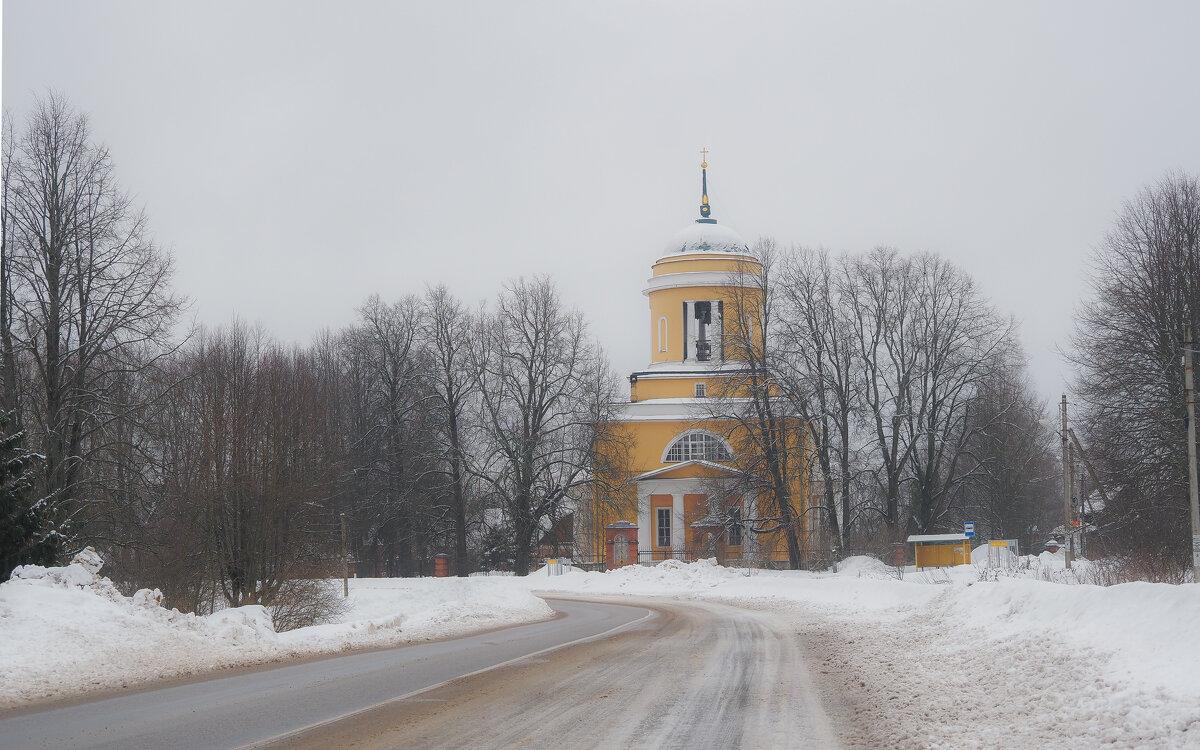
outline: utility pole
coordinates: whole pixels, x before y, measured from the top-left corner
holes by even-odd
[[[1076,547],[1074,530],[1080,504],[1080,490],[1074,444],[1068,443],[1070,490],[1071,506],[1070,523],[1068,530],[1068,559],[1076,560],[1082,553],[1082,539],[1078,549]]]
[[[1189,322],[1185,329],[1184,356],[1185,395],[1187,426],[1187,440],[1192,542],[1193,566],[1193,581],[1200,584],[1200,503],[1198,499],[1197,467],[1196,462],[1196,438],[1193,369],[1192,330]]]
[[[1067,396],[1063,393],[1061,402],[1063,487],[1064,519],[1064,527],[1067,538],[1071,539],[1071,476],[1067,414]],[[1072,560],[1072,545],[1068,542],[1065,553],[1065,565],[1069,570]]]
[[[348,578],[347,555],[347,542],[346,519],[345,513],[340,513],[341,537],[341,565],[343,576],[344,598],[348,598]]]

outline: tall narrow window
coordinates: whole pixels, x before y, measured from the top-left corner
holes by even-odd
[[[668,325],[667,318],[664,316],[658,320],[658,352],[668,352]]]
[[[735,506],[729,510],[729,524],[727,528],[727,542],[728,546],[742,546],[743,540],[742,512],[740,507]]]
[[[672,509],[668,507],[661,507],[657,509],[657,546],[662,547],[671,547],[671,519]]]

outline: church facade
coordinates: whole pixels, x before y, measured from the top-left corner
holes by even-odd
[[[606,555],[608,568],[634,563],[714,558],[725,564],[787,565],[789,557],[785,530],[778,524],[779,509],[760,495],[762,483],[752,475],[761,463],[738,454],[754,442],[738,438],[740,420],[731,415],[746,405],[738,392],[755,359],[740,350],[759,333],[760,264],[738,233],[713,219],[707,193],[707,163],[703,163],[700,217],[677,234],[651,268],[651,275],[643,291],[648,300],[650,360],[645,368],[630,375],[630,400],[622,405],[614,427],[625,468],[621,481],[595,490],[586,545],[597,557]],[[800,450],[793,450],[795,471],[785,481],[794,527],[806,526],[807,482]],[[791,435],[803,435],[794,419],[790,421]],[[807,538],[807,531],[798,528],[798,537]]]

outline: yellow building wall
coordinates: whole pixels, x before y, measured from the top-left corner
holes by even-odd
[[[641,378],[635,384],[631,384],[631,401],[638,401],[668,398],[692,398],[695,394],[695,384],[704,382],[710,395],[716,395],[717,379],[709,377],[683,377],[681,378]]]
[[[719,421],[666,421],[628,422],[613,425],[617,434],[615,442],[626,445],[628,466],[625,476],[631,477],[675,465],[662,462],[663,455],[670,444],[683,433],[697,429],[705,429],[724,436],[726,429]],[[636,485],[629,483],[617,488],[618,481],[609,481],[605,489],[597,490],[592,510],[592,532],[596,549],[603,549],[603,528],[607,525],[622,520],[638,523]],[[802,520],[808,504],[809,481],[807,466],[793,476],[789,492],[795,517]],[[772,560],[786,561],[788,557],[785,535],[780,533],[756,536],[760,551]],[[689,495],[685,496],[685,540],[692,545],[692,531],[690,524],[707,514],[707,499],[702,495]],[[651,547],[643,551],[665,549],[657,546],[654,508],[672,505],[671,495],[651,495]],[[689,467],[689,476],[704,478],[719,478],[723,473],[706,467]],[[793,452],[794,461],[806,453],[796,445]],[[806,524],[802,524],[799,531],[804,544]],[[760,515],[766,512],[760,500]],[[705,498],[693,499],[691,507],[686,498]]]
[[[683,303],[694,300],[721,300],[725,303],[727,316],[736,294],[756,295],[759,290],[751,288],[737,288],[724,284],[707,286],[693,286],[659,289],[649,292],[651,363],[682,362],[684,357]],[[760,264],[749,256],[734,256],[727,258],[713,258],[709,256],[681,256],[660,259],[653,268],[653,277],[679,273],[712,272],[733,274],[737,272],[758,273],[761,269]],[[732,352],[726,352],[726,359],[732,358]]]
[[[619,520],[649,524],[650,547],[640,551],[647,552],[665,549],[657,545],[656,508],[673,506],[671,495],[651,495],[649,519],[638,519],[636,487],[630,478],[673,465],[661,461],[667,448],[682,433],[703,428],[719,435],[727,435],[729,425],[709,420],[679,421],[633,421],[616,424],[614,445],[622,445],[625,481],[614,475],[594,495],[590,532],[595,539],[595,549],[603,552],[603,527]],[[758,289],[719,284],[655,289],[649,292],[651,363],[684,362],[684,302],[698,300],[722,300],[724,308],[723,330],[732,332],[739,302],[747,308],[752,325],[757,325]],[[695,383],[704,382],[710,397],[721,396],[727,382],[720,374],[705,376],[703,371],[678,377],[643,377],[631,383],[630,398],[632,402],[695,397]],[[654,279],[677,273],[758,273],[762,266],[751,256],[695,254],[663,257],[651,268]],[[798,466],[789,489],[802,540],[807,538],[804,512],[808,501],[808,469]],[[707,497],[701,493],[685,495],[684,539],[689,548],[694,542],[692,524],[708,513]],[[786,537],[780,533],[757,536],[758,546],[771,560],[787,560]],[[722,476],[721,472],[689,466],[687,477]],[[724,359],[736,361],[739,353],[725,342]],[[766,513],[765,501],[759,501],[760,516]],[[801,462],[802,450],[792,454]],[[665,337],[661,328],[661,319],[665,318]]]
[[[660,258],[652,268],[652,276],[658,276],[672,273],[691,272],[722,272],[735,273],[739,271],[758,273],[761,269],[759,262],[749,255],[732,255],[725,257],[714,257],[707,255],[687,255],[681,254]]]
[[[725,313],[724,328],[732,336],[736,331],[732,316],[738,301],[725,287],[705,286],[697,286],[656,290],[650,294],[651,323],[650,327],[651,363],[684,362],[683,344],[685,336],[683,310],[684,302],[698,300],[720,300],[724,302]],[[760,295],[757,290],[744,290],[741,305],[752,306]],[[735,360],[741,358],[735,348],[725,346],[724,360]],[[759,332],[755,315],[750,322],[754,329],[748,333],[751,340],[756,340]],[[660,335],[665,331],[665,347]]]
[[[683,306],[685,302],[693,300],[726,299],[731,295],[724,291],[727,287],[705,286],[697,286],[656,290],[649,295],[651,322],[652,362],[682,362],[684,358],[683,348],[685,331],[681,330],[683,323]],[[664,317],[666,321],[666,351],[660,351],[661,345],[659,340],[660,322]]]

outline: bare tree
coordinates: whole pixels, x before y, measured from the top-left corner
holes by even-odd
[[[111,398],[107,387],[116,374],[146,367],[146,350],[164,343],[181,302],[168,288],[173,262],[149,238],[146,218],[117,186],[108,150],[91,142],[87,119],[53,93],[39,101],[6,159],[5,254],[10,344],[5,348],[30,363],[23,400],[24,414],[34,446],[46,456],[38,493],[48,499],[62,550],[74,545],[73,536],[95,509],[88,489],[90,456],[107,442],[106,434],[128,406]],[[17,379],[8,371],[6,381]]]
[[[615,400],[615,379],[601,350],[588,335],[581,314],[566,309],[552,282],[546,277],[509,282],[497,299],[495,310],[480,321],[473,353],[489,457],[475,470],[508,523],[517,574],[526,574],[531,567],[537,537],[546,522],[559,518],[572,490],[581,489],[592,479],[592,463],[599,446],[598,431],[608,427],[607,410]]]
[[[1011,362],[996,364],[981,383],[973,401],[971,419],[976,426],[967,446],[972,467],[964,516],[977,523],[976,532],[982,537],[994,539],[1016,538],[1024,549],[1032,549],[1041,540],[1036,537],[1061,522],[1061,467],[1055,454],[1056,433],[1045,423],[1046,405],[1034,394],[1025,371],[1023,358],[1014,350]]]
[[[971,409],[982,384],[993,374],[993,369],[1011,364],[1014,323],[999,316],[979,293],[972,277],[937,255],[921,254],[911,259],[913,280],[917,286],[908,326],[908,344],[917,357],[916,377],[909,380],[909,415],[902,421],[911,447],[907,457],[913,483],[909,528],[918,533],[928,533],[946,521],[976,465],[968,458],[968,446],[975,432],[987,429],[991,424],[971,418]],[[995,418],[1004,418],[1003,410]]]
[[[0,378],[3,382],[0,391],[0,410],[10,415],[11,427],[19,432],[21,423],[20,384],[17,378],[17,355],[13,332],[14,299],[11,256],[13,245],[11,237],[14,228],[10,212],[10,186],[16,149],[16,136],[12,120],[6,112],[3,117],[2,130],[2,150],[0,154],[0,227]]]
[[[725,436],[734,450],[734,459],[743,479],[735,485],[740,492],[757,499],[758,520],[754,528],[759,534],[782,534],[792,569],[802,568],[808,544],[801,510],[807,502],[802,495],[807,450],[805,446],[811,434],[800,414],[792,413],[783,395],[779,376],[786,368],[777,350],[775,268],[778,257],[774,240],[759,240],[752,251],[757,263],[741,263],[729,286],[732,297],[724,301],[725,356],[744,367],[726,374],[714,394],[712,416],[717,424],[723,424]]]
[[[901,533],[901,490],[910,453],[913,449],[912,429],[904,430],[904,422],[913,418],[911,399],[913,380],[918,377],[919,355],[906,332],[916,291],[911,266],[892,248],[876,248],[864,257],[854,259],[845,266],[843,282],[858,350],[855,356],[860,368],[859,382],[863,398],[866,427],[870,435],[884,501],[880,512],[892,541],[897,541]]]
[[[165,410],[162,493],[174,506],[174,528],[184,533],[176,542],[182,552],[198,552],[195,588],[212,581],[228,605],[261,604],[270,607],[294,605],[298,582],[330,574],[338,536],[336,527],[327,522],[327,508],[335,502],[339,456],[331,454],[325,401],[316,364],[310,353],[276,346],[262,330],[236,325],[214,333],[200,332],[191,348],[176,363],[176,378],[186,378],[189,386],[171,391],[169,408]]]
[[[473,322],[468,311],[443,285],[426,290],[424,302],[424,335],[430,350],[431,363],[428,382],[436,402],[437,436],[437,453],[435,467],[444,477],[443,486],[449,494],[454,536],[454,569],[458,576],[467,576],[470,570],[468,551],[468,447],[472,415],[476,399],[478,380],[472,373],[470,351]]]
[[[434,418],[427,378],[430,364],[423,337],[423,304],[419,297],[409,295],[389,304],[372,295],[360,309],[360,322],[344,334],[360,410],[352,445],[360,495],[352,512],[358,534],[384,558],[385,574],[407,575],[418,571],[424,547],[432,543],[427,491],[429,443]]]
[[[783,360],[778,368],[786,397],[808,426],[813,444],[813,455],[825,510],[822,516],[834,544],[841,550],[847,549],[855,514],[851,499],[854,474],[853,426],[860,398],[857,382],[857,348],[841,281],[845,273],[826,251],[799,249],[784,264],[778,292],[781,302],[778,351]]]
[[[1169,174],[1128,201],[1093,257],[1090,283],[1092,295],[1079,310],[1068,356],[1077,369],[1074,389],[1078,406],[1073,417],[1112,491],[1113,505],[1104,512],[1100,536],[1115,552],[1145,552],[1170,557],[1182,564],[1190,559],[1187,538],[1187,476],[1181,352],[1186,326],[1200,331],[1200,181],[1195,175]]]

